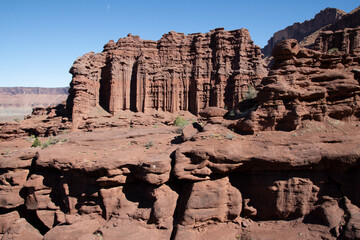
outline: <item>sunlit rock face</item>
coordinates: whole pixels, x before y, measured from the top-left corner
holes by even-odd
[[[207,106],[212,106],[232,108],[236,106],[250,86],[255,86],[267,73],[262,60],[260,48],[253,43],[247,29],[242,29],[231,31],[225,31],[221,28],[213,30],[208,33],[198,33],[186,35],[182,33],[170,32],[166,34],[158,41],[143,40],[130,34],[124,38],[120,38],[117,42],[111,41],[106,44],[102,53],[88,53],[76,60],[70,71],[73,76],[70,92],[69,105],[72,110],[73,120],[78,119],[90,112],[92,108],[100,106],[110,113],[115,114],[121,110],[144,111],[152,109],[174,112],[182,110],[196,114]]]

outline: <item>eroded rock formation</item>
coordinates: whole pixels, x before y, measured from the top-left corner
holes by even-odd
[[[346,54],[355,55],[353,54],[359,55],[360,39],[360,28],[347,28],[343,30],[333,31],[323,31],[320,35],[316,40],[315,44],[314,49],[325,53],[342,54],[340,55]]]
[[[355,53],[359,46],[359,42],[354,39],[351,55],[345,55],[338,53],[329,54],[303,48],[300,48],[296,40],[285,40],[277,45],[273,51],[273,55],[275,62],[268,76],[263,79],[261,89],[257,96],[258,102],[258,106],[257,110],[251,111],[246,118],[239,121],[237,125],[240,132],[247,133],[254,133],[255,131],[270,130],[293,130],[299,128],[303,120],[310,120],[323,121],[328,116],[335,119],[342,120],[358,119],[360,116],[360,99],[359,95],[360,91],[359,79],[357,73],[360,61],[360,58]]]
[[[172,140],[180,136],[175,127],[169,126],[103,129],[99,131],[68,133],[60,136],[69,140],[42,149],[29,147],[29,142],[19,140],[0,143],[0,148],[6,145],[10,151],[1,154],[0,169],[0,233],[3,239],[22,238],[29,235],[34,239],[57,239],[61,238],[90,239],[221,239],[248,238],[263,239],[359,239],[360,194],[353,190],[359,188],[359,127],[354,122],[339,124],[314,122],[308,121],[304,129],[291,132],[262,132],[257,135],[240,136],[218,124],[207,126],[193,136],[192,141],[187,141],[179,145]],[[27,143],[27,147],[19,148]]]
[[[72,119],[76,122],[91,111],[95,106],[100,106],[110,113],[115,114],[122,110],[128,110],[144,112],[148,109],[153,109],[174,112],[183,110],[198,114],[199,110],[211,106],[234,108],[243,97],[249,86],[255,86],[267,72],[262,61],[260,48],[252,43],[248,30],[242,29],[231,31],[225,31],[221,29],[216,29],[204,34],[200,33],[187,35],[180,33],[170,32],[157,41],[142,40],[137,36],[128,35],[128,37],[119,39],[117,43],[110,41],[104,47],[104,51],[98,54],[88,53],[76,60],[70,71],[73,75],[68,103],[72,111]]]
[[[343,11],[338,9],[332,8],[327,8],[319,12],[312,20],[306,21],[302,23],[294,23],[293,25],[286,27],[286,28],[275,33],[272,38],[271,37],[268,43],[262,50],[265,56],[270,57],[273,49],[279,42],[288,39],[297,39],[300,43],[304,38],[325,27],[336,22],[347,14]]]
[[[273,51],[275,62],[268,76],[258,82],[262,67],[257,47],[250,44],[246,30],[226,31],[219,29],[206,34],[185,35],[171,32],[157,42],[140,40],[136,35],[108,43],[101,54],[87,54],[77,60],[71,70],[74,75],[68,101],[72,109],[73,119],[78,131],[62,132],[52,126],[61,122],[64,129],[68,123],[66,116],[58,116],[56,109],[35,110],[39,115],[5,129],[2,125],[0,138],[8,140],[0,142],[0,239],[145,239],[208,239],[270,239],[274,240],[297,239],[360,239],[360,193],[353,190],[359,188],[360,180],[360,123],[360,76],[357,38],[348,37],[357,29],[344,30],[342,44],[338,51],[324,52],[301,48],[296,40],[282,41]],[[202,118],[182,112],[183,130],[174,124],[178,109],[198,112]],[[259,92],[253,99],[243,95],[241,86],[256,85]],[[41,147],[31,147],[31,138],[24,137],[32,132],[38,135],[43,143]],[[226,113],[225,106],[236,107],[241,96],[246,98],[236,111]],[[160,109],[165,111],[148,113],[147,109]],[[54,138],[45,138],[52,132],[59,135]],[[93,116],[89,111],[102,109]],[[330,46],[330,41],[323,41],[323,46]],[[235,41],[234,48],[226,44]],[[248,45],[241,51],[243,41]],[[12,140],[16,134],[23,137]]]

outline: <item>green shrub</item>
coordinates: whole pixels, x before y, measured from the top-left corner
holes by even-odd
[[[55,138],[51,138],[47,140],[47,142],[46,140],[44,144],[42,144],[42,147],[43,149],[48,147],[52,145],[58,144],[58,143],[60,144],[65,142],[69,139],[64,138],[64,139]]]
[[[241,112],[237,109],[232,109],[228,114],[228,116],[232,118],[236,117],[240,117],[241,116]]]
[[[256,97],[258,92],[253,86],[248,86],[248,91],[244,93],[244,98],[247,99],[252,99]]]
[[[26,141],[31,142],[33,143],[35,139],[35,135],[33,135],[29,136],[27,139],[26,137]]]
[[[144,145],[146,148],[147,149],[148,149],[153,146],[154,146],[154,143],[151,141],[149,142]]]
[[[32,145],[31,146],[32,148],[41,147],[42,143],[41,145],[41,142],[37,136],[34,140]]]
[[[188,121],[180,116],[179,116],[175,119],[174,124],[174,125],[178,127],[183,128],[187,125],[188,125]]]
[[[57,143],[58,142],[54,139],[51,138],[47,140],[42,144],[42,149],[46,148]]]

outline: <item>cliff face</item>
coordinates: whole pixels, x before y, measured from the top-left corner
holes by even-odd
[[[257,96],[259,106],[257,110],[252,112],[244,119],[239,121],[237,126],[241,132],[248,133],[253,133],[260,130],[282,130],[291,131],[299,128],[304,120],[324,121],[325,117],[329,117],[340,120],[358,120],[360,116],[360,101],[359,97],[360,91],[358,68],[360,64],[360,60],[358,55],[344,55],[338,52],[330,53],[324,53],[300,47],[296,40],[290,39],[279,43],[274,49],[272,54],[275,60],[275,62],[268,76],[262,79],[260,90]],[[357,45],[352,48],[358,49],[359,43],[357,40]]]
[[[360,36],[359,38],[360,28],[360,8],[357,8],[345,16],[334,24],[327,27],[321,32],[316,40],[314,45],[314,49],[324,52],[329,52],[336,51],[342,54],[358,54],[360,42]]]
[[[358,7],[346,15],[327,28],[329,30],[335,31],[339,30],[343,30],[346,28],[354,28],[359,26],[360,24],[360,7]]]
[[[360,191],[353,191],[360,188],[360,151],[359,147],[360,135],[359,122],[341,122],[333,119],[323,125],[319,122],[309,122],[301,129],[292,132],[280,131],[261,132],[254,135],[239,135],[219,124],[206,123],[199,133],[191,123],[184,128],[183,135],[189,128],[194,131],[189,142],[174,142],[179,136],[176,126],[167,126],[166,115],[178,115],[160,111],[151,117],[145,113],[126,112],[122,117],[107,117],[106,121],[117,121],[110,127],[95,131],[64,132],[54,138],[39,138],[46,146],[31,149],[31,139],[22,138],[11,141],[0,141],[0,238],[5,239],[108,239],[149,240],[165,239],[174,240],[263,239],[278,240],[299,239],[330,239],[360,239]],[[214,117],[219,115],[209,110],[208,116]],[[143,125],[130,125],[137,122]]]
[[[295,39],[280,42],[273,50],[274,63],[269,74],[258,82],[263,71],[258,47],[251,44],[246,30],[230,31],[217,30],[206,34],[185,35],[171,32],[157,42],[140,40],[136,35],[108,43],[102,53],[85,55],[77,60],[71,70],[74,75],[68,101],[72,107],[74,124],[83,116],[85,121],[75,132],[64,131],[72,127],[67,117],[60,114],[64,109],[48,108],[45,116],[30,118],[17,123],[0,125],[0,239],[127,239],[131,240],[166,239],[176,240],[261,239],[281,240],[294,239],[360,239],[360,191],[353,191],[360,188],[360,78],[357,29],[346,29],[341,31],[328,32],[318,41],[321,51],[302,48]],[[227,118],[224,106],[235,106],[242,95],[247,99],[238,106],[246,110],[239,115],[234,111],[234,118]],[[125,111],[115,117],[103,111],[97,116],[85,116],[92,108],[101,107],[114,114],[125,109],[139,112]],[[200,119],[187,112],[181,112],[184,125],[180,136],[177,110],[199,111]],[[256,85],[259,92],[255,98],[249,99],[246,93],[248,85]],[[155,113],[142,113],[149,109],[162,109]],[[40,138],[24,138],[32,134]]]
[[[322,52],[327,53],[325,52],[331,53],[335,51],[342,54],[359,54],[360,38],[360,28],[347,28],[343,30],[338,30],[334,32],[332,31],[325,31],[321,32],[320,36],[316,39],[314,48]]]
[[[137,36],[128,35],[128,37],[119,39],[117,43],[111,41],[104,46],[104,51],[98,54],[88,53],[76,60],[70,71],[73,75],[68,103],[72,111],[73,121],[77,121],[94,107],[100,106],[110,113],[115,114],[121,110],[128,110],[144,112],[148,109],[153,109],[174,112],[181,110],[189,111],[196,114],[202,109],[208,106],[213,106],[233,108],[243,97],[249,86],[255,86],[267,73],[262,62],[260,48],[252,43],[248,30],[242,29],[231,31],[225,31],[221,29],[216,29],[204,34],[200,33],[187,35],[180,33],[170,32],[157,41],[142,40]]]
[[[326,8],[319,13],[312,19],[310,21],[306,21],[302,23],[296,23],[291,26],[286,27],[286,28],[275,33],[272,38],[268,42],[268,43],[262,50],[265,56],[270,56],[272,51],[276,44],[283,40],[288,39],[295,39],[300,42],[306,37],[326,26],[330,24],[333,24],[342,18],[346,13],[341,10],[333,8]]]

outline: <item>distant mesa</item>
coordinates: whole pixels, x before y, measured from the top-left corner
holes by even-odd
[[[0,122],[12,121],[15,119],[19,120],[23,119],[25,115],[31,114],[34,107],[47,107],[58,104],[66,100],[68,95],[69,87],[57,88],[52,88],[30,87],[0,87]]]

